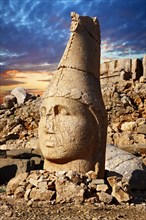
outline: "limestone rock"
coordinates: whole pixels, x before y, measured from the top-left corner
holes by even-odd
[[[129,193],[128,188],[123,179],[122,178],[122,183],[118,181],[113,177],[109,177],[108,180],[112,188],[115,187],[112,185],[116,184],[116,188],[114,188],[112,192],[108,185],[103,184],[104,180],[95,179],[88,179],[87,175],[82,175],[76,172],[76,173],[71,171],[67,172],[60,171],[62,172],[51,172],[44,170],[37,170],[26,173],[23,173],[17,176],[10,181],[9,182],[6,189],[7,195],[15,196],[16,199],[23,198],[28,201],[28,204],[36,200],[39,201],[44,201],[56,203],[73,202],[78,206],[84,202],[103,202],[106,204],[111,204],[114,196],[120,202],[127,201],[128,193]],[[76,176],[80,181],[74,181]],[[124,192],[119,191],[123,190]],[[113,193],[113,197],[111,194]]]
[[[9,181],[10,179],[23,172],[26,172],[35,169],[41,169],[43,166],[43,160],[40,154],[35,149],[34,151],[31,149],[15,149],[11,150],[0,150],[0,184],[3,184]]]
[[[145,81],[146,78],[146,54],[143,58],[143,77]]]
[[[14,107],[14,106],[16,103],[16,98],[12,95],[8,95],[4,97],[3,100],[3,106],[8,109]]]
[[[107,192],[109,189],[107,184],[100,184],[102,185],[97,185],[96,190],[96,191],[100,191]]]
[[[48,201],[46,200],[50,201],[53,197],[55,195],[55,191],[41,189],[33,188],[30,193],[29,196],[29,198],[34,200],[41,201],[45,201],[43,200]]]
[[[106,169],[110,171],[115,172],[122,175],[125,179],[129,181],[132,190],[133,189],[137,189],[142,190],[146,189],[146,171],[144,166],[142,163],[142,161],[135,156],[122,150],[117,148],[117,147],[111,145],[107,145],[106,156]]]
[[[139,80],[143,73],[142,62],[141,60],[137,59],[133,59],[132,62],[132,71],[131,69],[132,75],[132,79],[135,80]]]
[[[17,176],[17,177],[11,179],[7,185],[7,187],[6,191],[7,195],[10,195],[15,193],[15,191],[17,188],[21,183],[22,181],[23,183],[24,179],[25,181],[28,175],[28,173],[22,173],[18,175]]]
[[[19,104],[25,103],[24,102],[26,98],[27,94],[24,88],[20,87],[18,87],[16,88],[11,91],[11,96],[12,94],[15,98],[16,96],[17,102]]]
[[[0,183],[3,184],[7,182],[11,179],[17,175],[27,171],[27,167],[29,162],[29,160],[25,159],[23,160],[19,159],[5,158],[1,158],[0,161],[0,174],[1,178],[0,179]]]
[[[121,126],[121,130],[124,131],[133,131],[136,126],[136,122],[124,122]]]
[[[140,125],[137,129],[137,133],[144,134],[146,135],[146,124],[142,124],[144,125]]]
[[[106,203],[104,204],[108,204],[112,203],[113,197],[113,196],[105,192],[102,191],[97,193],[99,200],[100,201]]]
[[[125,182],[121,180],[123,179],[118,177],[118,179],[116,176],[112,176],[108,178],[108,181],[112,188],[112,194],[111,194],[119,203],[124,202],[126,202],[130,200],[131,198],[130,192],[130,188],[128,182]]]
[[[57,204],[59,202],[63,203],[64,202],[68,202],[75,201],[76,197],[77,198],[82,202],[84,201],[84,196],[85,192],[83,188],[82,188],[78,185],[76,185],[71,182],[63,180],[57,180],[56,183],[56,192],[57,190],[56,200]]]

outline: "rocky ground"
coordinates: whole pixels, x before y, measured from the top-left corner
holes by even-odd
[[[144,203],[135,205],[134,203],[130,204],[112,205],[108,205],[96,203],[90,204],[91,203],[86,203],[82,205],[75,205],[74,203],[58,204],[51,205],[47,202],[35,202],[29,206],[23,199],[16,200],[2,195],[0,197],[0,220],[9,220],[7,219],[14,220],[51,220],[75,220],[79,219],[83,220],[87,219],[88,220],[137,220],[137,219],[141,220],[145,220],[146,212],[146,206]]]
[[[104,100],[109,117],[108,135],[107,142],[108,144],[112,144],[133,154],[145,164],[146,164],[146,84],[144,83],[127,81],[121,82],[112,82],[112,85],[108,86],[102,86],[102,91]],[[60,219],[89,219],[93,220],[102,219],[145,219],[146,213],[146,196],[144,195],[144,191],[141,193],[135,191],[134,199],[133,201],[119,204],[107,204],[100,202],[87,201],[82,204],[75,204],[74,202],[70,202],[61,204],[56,203],[51,205],[49,201],[35,201],[29,203],[22,198],[15,199],[14,195],[6,195],[5,191],[6,187],[4,185],[0,187],[0,220],[15,219]],[[38,136],[37,132],[39,119],[39,107],[41,103],[41,98],[27,93],[23,103],[18,103],[15,97],[6,97],[0,108],[0,150],[3,151],[9,149],[38,149]]]

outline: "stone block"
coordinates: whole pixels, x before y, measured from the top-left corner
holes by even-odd
[[[139,80],[140,78],[143,74],[143,72],[142,61],[138,59],[132,59],[132,70],[131,68],[132,75],[132,79],[135,80]]]
[[[141,125],[137,128],[137,133],[146,135],[146,124],[143,124]]]
[[[21,185],[21,182],[22,184],[24,180],[25,181],[28,175],[28,173],[22,173],[18,175],[14,178],[13,178],[8,182],[6,191],[7,195],[9,195],[14,194],[16,189],[17,189],[17,187]]]
[[[117,147],[111,145],[107,145],[106,154],[106,170],[113,172],[113,171],[121,175],[128,180],[131,188],[132,189],[142,190],[146,189],[146,170],[141,160],[135,156],[127,152],[117,148]]]
[[[16,97],[18,105],[19,104],[25,103],[24,102],[26,98],[27,94],[24,88],[20,87],[17,87],[11,91],[11,96],[12,94],[15,98]]]
[[[108,204],[112,203],[113,197],[113,196],[105,192],[102,191],[97,193],[99,201],[102,202],[106,203],[104,204]]]
[[[137,124],[136,122],[124,122],[121,126],[121,130],[124,131],[132,131],[136,128]]]
[[[29,198],[34,200],[37,201],[35,200],[40,201],[50,201],[53,197],[55,195],[55,191],[48,190],[44,190],[35,188],[33,188],[30,193],[29,196]]]
[[[117,70],[120,71],[124,70],[126,72],[131,72],[132,66],[132,60],[128,58],[124,59],[119,59],[117,62]]]
[[[68,202],[75,201],[76,198],[79,198],[77,199],[81,201],[79,202],[83,202],[84,201],[84,197],[85,191],[83,188],[78,185],[76,185],[73,183],[65,180],[61,181],[63,180],[57,180],[56,183],[56,193],[57,193],[56,197],[56,201],[57,203],[59,202],[63,203],[64,202]]]
[[[145,82],[146,78],[146,54],[143,58],[142,65],[143,63],[143,79]]]
[[[96,190],[97,191],[102,191],[107,192],[109,189],[107,184],[100,184],[102,185],[97,185]]]
[[[5,158],[1,158],[0,161],[0,183],[3,184],[9,181],[10,179],[23,172],[26,172],[28,167],[28,164],[29,160],[25,159],[24,160],[18,159]]]
[[[112,176],[108,178],[107,179],[112,188],[112,194],[111,194],[119,203],[124,202],[128,202],[131,198],[130,192],[130,188],[129,183],[122,180],[123,179],[116,176]]]
[[[4,97],[3,100],[3,105],[4,107],[9,109],[10,108],[14,107],[14,106],[16,103],[17,102],[15,97],[12,95],[8,95]]]
[[[108,76],[109,68],[109,62],[103,62],[102,64],[101,62],[100,69],[100,75],[103,76]]]

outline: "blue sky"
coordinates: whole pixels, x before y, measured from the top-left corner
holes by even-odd
[[[146,0],[0,0],[0,61],[1,81],[3,86],[5,78],[5,72],[10,70],[25,71],[26,74],[29,71],[39,72],[46,71],[50,71],[54,70],[62,55],[69,37],[70,18],[70,14],[73,10],[81,15],[87,15],[92,17],[96,17],[99,19],[101,30],[101,60],[127,58],[127,57],[134,58],[142,58],[146,51]]]

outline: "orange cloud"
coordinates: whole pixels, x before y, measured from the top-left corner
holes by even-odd
[[[10,94],[10,91],[17,87],[17,86],[25,88],[28,92],[31,91],[31,93],[38,94],[40,94],[41,95],[46,88],[48,84],[52,77],[53,73],[54,72],[40,71],[42,72],[27,71],[9,70],[4,72],[0,75],[1,86],[0,97],[0,103],[2,103],[2,99],[6,94]]]

